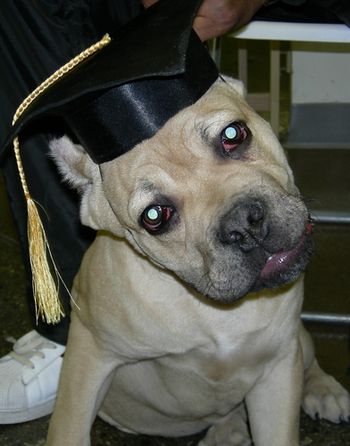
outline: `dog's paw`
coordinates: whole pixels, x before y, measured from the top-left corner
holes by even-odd
[[[346,422],[350,422],[350,395],[333,377],[325,373],[316,363],[306,372],[302,406],[304,410],[311,418],[315,419],[319,418],[328,420],[334,423]]]
[[[242,406],[232,413],[225,417],[218,423],[209,428],[206,435],[198,444],[198,446],[252,446],[252,441],[249,434],[247,426],[247,420],[244,407]]]

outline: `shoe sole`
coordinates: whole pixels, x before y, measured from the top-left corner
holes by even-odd
[[[0,412],[0,425],[22,423],[34,420],[52,414],[55,402],[55,398],[51,400],[31,408],[23,410],[4,412]]]

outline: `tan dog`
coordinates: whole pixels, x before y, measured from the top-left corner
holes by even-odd
[[[308,415],[322,417],[337,422],[350,417],[349,393],[320,369],[315,358],[311,341],[300,322],[303,289],[302,272],[311,254],[310,227],[307,210],[293,182],[293,176],[281,147],[270,128],[245,102],[238,81],[219,79],[197,103],[177,114],[153,137],[119,158],[99,166],[94,164],[82,149],[65,137],[52,143],[52,150],[62,173],[82,193],[81,218],[83,223],[101,231],[85,256],[74,286],[74,297],[79,309],[74,308],[58,398],[49,431],[48,444],[70,446],[89,445],[90,426],[99,410],[103,419],[128,432],[170,436],[181,436],[208,430],[200,445],[229,445],[298,446],[298,420],[301,401]],[[249,420],[252,440],[248,432],[246,412]]]

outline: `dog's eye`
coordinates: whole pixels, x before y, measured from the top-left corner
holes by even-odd
[[[246,140],[249,135],[249,131],[247,127],[244,123],[240,122],[233,122],[223,129],[221,133],[221,145],[224,153],[229,154],[237,148],[240,144]]]
[[[173,215],[175,210],[172,206],[166,205],[150,205],[145,209],[141,215],[141,225],[150,233],[155,234],[162,230],[166,224],[170,220]]]

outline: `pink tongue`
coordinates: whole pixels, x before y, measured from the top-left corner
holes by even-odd
[[[279,273],[287,269],[293,263],[297,256],[299,252],[299,246],[290,251],[278,253],[270,256],[261,272],[261,279],[265,279],[274,274]]]
[[[289,268],[294,262],[300,253],[303,247],[305,240],[305,236],[313,233],[313,227],[312,223],[306,223],[305,231],[299,243],[296,247],[289,251],[277,253],[269,257],[264,267],[261,272],[261,278],[265,279],[274,274],[279,273]]]

